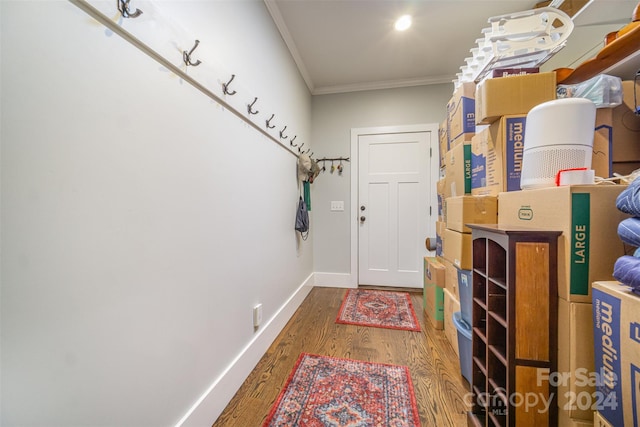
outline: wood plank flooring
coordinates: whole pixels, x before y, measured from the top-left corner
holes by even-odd
[[[458,358],[442,331],[435,331],[425,319],[422,304],[422,293],[411,292],[412,302],[422,328],[422,332],[415,332],[340,324],[336,324],[335,319],[347,289],[315,287],[306,298],[226,408],[214,423],[213,427],[260,427],[266,418],[279,393],[283,387],[299,356],[303,352],[375,362],[404,365],[409,367],[415,391],[422,426],[466,426],[467,396],[469,385],[460,373]]]

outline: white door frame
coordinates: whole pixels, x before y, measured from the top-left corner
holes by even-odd
[[[437,206],[436,183],[439,177],[439,158],[438,129],[439,125],[437,124],[426,124],[357,128],[351,128],[351,148],[350,152],[351,186],[350,192],[351,196],[350,210],[351,222],[351,275],[350,288],[357,288],[359,280],[358,273],[358,200],[359,192],[358,188],[359,167],[358,144],[359,136],[380,134],[399,133],[431,132],[430,145],[430,165],[432,185],[429,186],[429,201],[431,216],[434,220],[430,221],[428,227],[429,235],[435,237],[435,218],[437,217]]]

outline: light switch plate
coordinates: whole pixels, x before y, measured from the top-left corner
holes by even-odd
[[[344,211],[344,201],[331,201],[331,211]]]

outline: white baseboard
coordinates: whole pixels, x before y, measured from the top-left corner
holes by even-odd
[[[261,358],[292,316],[313,287],[314,283],[314,274],[312,273],[290,297],[270,320],[264,324],[263,328],[243,350],[198,401],[176,425],[176,427],[203,426],[210,426],[222,412]]]
[[[357,288],[357,284],[354,283],[351,273],[329,273],[317,272],[314,274],[315,278],[315,286],[331,287],[350,288]]]

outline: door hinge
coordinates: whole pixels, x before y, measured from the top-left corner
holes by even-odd
[[[434,157],[432,155],[432,153],[433,149],[430,147],[429,152],[430,150],[430,158]]]
[[[432,216],[432,206],[429,206],[429,216]]]

